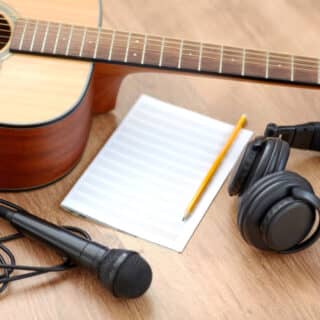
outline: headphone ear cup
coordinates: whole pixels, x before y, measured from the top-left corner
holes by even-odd
[[[269,249],[276,251],[283,251],[294,247],[306,238],[314,224],[316,213],[315,208],[303,201],[295,199],[292,197],[286,197],[278,202],[269,209],[263,219],[260,228],[264,242],[266,243]]]
[[[292,188],[297,187],[307,191],[313,192],[312,188],[306,179],[292,172],[285,171],[281,171],[266,176],[257,181],[248,188],[240,199],[238,215],[238,224],[241,234],[245,241],[259,249],[273,249],[266,243],[261,230],[261,222],[265,217],[269,209],[285,198],[290,197]]]

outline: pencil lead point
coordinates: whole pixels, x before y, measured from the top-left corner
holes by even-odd
[[[186,211],[182,219],[182,221],[184,221],[188,220],[188,219],[190,216],[189,211]]]

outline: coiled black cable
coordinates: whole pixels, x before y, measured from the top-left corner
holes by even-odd
[[[54,266],[49,267],[33,266],[17,265],[15,257],[11,250],[6,246],[5,247],[4,243],[19,239],[25,236],[19,232],[14,234],[0,238],[0,270],[4,270],[0,275],[0,294],[4,292],[8,288],[8,284],[11,282],[28,278],[41,275],[46,273],[53,272],[60,272],[75,267],[75,264],[67,257],[62,257],[63,261],[62,263]],[[72,232],[77,233],[81,236],[87,239],[91,240],[90,235],[85,231],[79,228],[70,226],[63,227]],[[24,270],[28,272],[17,276],[12,275],[15,270]]]

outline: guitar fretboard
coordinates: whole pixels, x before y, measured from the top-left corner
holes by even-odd
[[[16,51],[81,59],[114,63],[120,63],[143,66],[221,75],[265,80],[291,82],[299,84],[320,85],[320,66],[319,59],[276,53],[266,52],[198,42],[180,40],[164,37],[126,32],[77,26],[41,21],[18,19],[16,23],[10,49]]]

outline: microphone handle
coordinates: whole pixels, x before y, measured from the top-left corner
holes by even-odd
[[[6,207],[0,206],[0,217],[2,217],[8,221],[19,231],[27,236],[41,240],[55,249],[59,252],[69,257],[74,262],[91,269],[96,270],[105,255],[109,252],[108,248],[97,243],[83,238],[62,227],[60,227],[35,216],[27,212],[19,212],[11,210]]]

